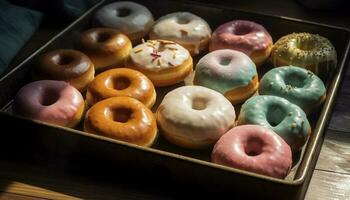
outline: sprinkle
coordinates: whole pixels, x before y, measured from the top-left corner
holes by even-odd
[[[160,43],[165,44],[177,44],[175,42],[163,40],[159,40]]]
[[[145,43],[145,41],[143,37],[141,41],[143,42],[141,43]]]
[[[171,66],[176,66],[174,65],[170,62],[167,63]]]
[[[160,67],[161,63],[161,59],[157,59],[157,63]]]
[[[290,112],[288,114],[289,116],[293,116],[291,115],[294,113]]]
[[[171,47],[168,47],[166,48],[173,51],[177,51],[179,49]]]
[[[188,33],[188,32],[182,29],[180,31],[182,35],[187,35]]]
[[[146,44],[148,47],[155,48],[154,46],[148,43]]]
[[[292,123],[291,127],[294,128],[298,127],[297,126],[297,124],[296,123]]]
[[[134,54],[142,52],[143,50],[144,49],[141,49],[137,50],[133,53],[136,53]]]
[[[176,57],[176,53],[173,54],[173,59],[177,58]]]

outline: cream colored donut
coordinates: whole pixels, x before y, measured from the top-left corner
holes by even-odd
[[[150,32],[150,39],[161,39],[170,40],[178,43],[183,46],[193,55],[199,54],[203,50],[205,50],[208,46],[211,35],[211,29],[207,22],[201,18],[191,13],[187,12],[176,12],[164,16],[158,19],[155,24],[152,28]]]
[[[231,103],[220,93],[210,89],[200,86],[182,86],[170,92],[165,96],[156,113],[156,117],[159,125],[163,131],[162,133],[167,140],[175,144],[186,148],[199,149],[211,147],[224,133],[234,126],[235,117],[235,110]]]

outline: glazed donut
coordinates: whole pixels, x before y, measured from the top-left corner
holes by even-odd
[[[194,84],[204,86],[215,90],[221,93],[226,96],[233,105],[237,104],[242,102],[254,94],[258,88],[259,85],[258,80],[258,76],[255,65],[250,58],[243,53],[235,50],[225,49],[227,50],[219,50],[211,52],[200,59],[196,67],[194,79]]]
[[[151,146],[153,143],[157,135],[157,126],[155,118],[151,110],[150,110],[138,100],[130,97],[113,97],[101,101],[92,106],[87,112],[84,123],[84,131],[95,134],[105,136],[110,138],[127,142],[143,146]]]
[[[192,55],[196,55],[208,48],[209,41],[211,36],[211,30],[207,22],[201,18],[191,13],[187,12],[176,12],[164,16],[158,19],[155,24],[152,28],[149,35],[150,39],[161,39],[173,41],[179,44],[187,49]]]
[[[148,107],[151,108],[155,102],[156,98],[156,92],[154,87],[152,83],[146,76],[139,72],[135,70],[124,68],[120,68],[116,69],[112,69],[104,72],[100,74],[89,84],[86,96],[86,99],[89,106],[91,106],[101,100],[112,97],[125,96],[131,97],[136,99],[140,101]]]
[[[331,70],[335,68],[337,63],[337,54],[334,47],[330,41],[326,38],[316,34],[304,33],[292,33],[281,38],[275,43],[272,49],[271,55],[271,59],[275,67],[292,65],[302,67],[306,69],[311,71],[320,77],[325,78]]]
[[[182,147],[194,149],[202,149],[210,147],[229,129],[234,126],[235,116],[235,112],[234,108],[228,100],[221,94],[213,90],[199,86],[183,86],[169,92],[164,98],[157,110],[156,115],[157,121],[162,130],[163,136],[172,143]]]
[[[78,48],[88,56],[94,64],[96,70],[104,70],[109,69],[115,67],[123,67],[129,55],[129,53],[132,48],[131,42],[127,36],[118,32],[117,30],[108,28],[94,28],[86,31],[81,34],[79,39]]]
[[[215,145],[212,154],[212,162],[223,165],[260,174],[282,179],[288,175],[292,165],[292,153],[290,148],[283,139],[271,130],[262,126],[256,125],[245,125],[239,126],[233,128],[223,135]]]
[[[39,57],[35,66],[34,65],[33,74],[34,79],[45,79],[66,81],[80,91],[84,91],[86,88],[89,82],[93,80],[95,72],[93,63],[91,61],[86,55],[78,51],[70,49],[60,49],[45,53]]]
[[[188,51],[180,45],[170,41],[162,40],[150,40],[133,48],[130,53],[130,59],[128,63],[128,67],[135,69],[141,72],[147,76],[151,80],[155,86],[167,86],[172,85],[178,83],[182,81],[193,71],[193,67],[192,58]]]
[[[306,113],[310,113],[318,107],[323,103],[326,97],[326,89],[321,79],[316,76],[312,72],[299,67],[291,66],[285,66],[272,69],[265,74],[260,81],[259,94],[264,95],[269,95],[278,96],[286,99],[302,108]]]
[[[261,66],[270,55],[271,49],[273,45],[272,37],[265,28],[261,25],[251,21],[241,20],[235,20],[226,23],[220,26],[213,32],[209,48],[210,51],[214,51],[220,49],[231,49],[243,52],[250,57],[257,66]]]
[[[53,124],[68,127],[73,127],[77,125],[82,117],[85,105],[84,100],[80,92],[69,84],[63,81],[47,80],[38,81],[32,82],[22,87],[16,95],[14,99],[14,113],[26,117],[36,120],[42,121]]]
[[[298,106],[281,97],[266,95],[260,96],[254,96],[249,99],[242,105],[239,117],[236,125],[251,124],[255,124],[264,126],[271,129],[283,138],[291,148],[293,152],[300,150],[305,143],[311,133],[311,127],[305,114],[303,110]]]
[[[152,14],[147,8],[142,5],[133,2],[127,1],[121,1],[106,5],[97,11],[94,17],[93,22],[94,25],[97,26],[107,27],[116,29],[127,35],[134,44],[138,42],[147,35],[154,22]]]

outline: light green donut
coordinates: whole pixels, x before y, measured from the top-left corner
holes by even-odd
[[[264,95],[270,95],[282,97],[297,105],[303,109],[307,113],[309,113],[323,103],[325,99],[326,95],[326,89],[321,79],[312,72],[302,68],[294,66],[284,66],[282,67],[274,68],[266,73],[262,78],[260,82],[259,94]]]
[[[289,145],[293,151],[297,151],[302,148],[311,132],[311,128],[305,113],[300,107],[296,105],[291,103],[287,100],[280,97],[267,95],[263,95],[261,96],[256,96],[252,97],[245,102],[242,106],[238,120],[238,125],[249,124],[255,124],[264,126],[271,129],[283,138]]]

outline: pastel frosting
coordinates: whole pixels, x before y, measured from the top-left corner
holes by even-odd
[[[154,71],[158,71],[166,69],[174,68],[180,65],[190,58],[190,54],[185,48],[178,44],[174,42],[165,40],[149,40],[146,42],[144,42],[133,48],[130,53],[130,58],[134,64],[143,69]]]
[[[235,88],[247,86],[256,75],[257,77],[257,72],[256,67],[254,63],[248,56],[241,52],[228,49],[223,50],[219,50],[211,52],[199,60],[196,67],[194,81],[195,84],[207,87],[215,90],[223,94]]]
[[[249,56],[251,56],[253,52],[266,49],[268,46],[272,45],[273,41],[271,36],[265,28],[261,25],[251,21],[241,20],[234,20],[221,25],[213,32],[210,45],[210,51],[221,49],[231,49],[243,52],[244,53]]]
[[[309,107],[310,108],[315,106],[319,103],[324,101],[326,94],[326,89],[321,79],[312,72],[302,68],[294,66],[285,66],[281,67],[275,68],[267,72],[262,78],[260,82],[259,93],[263,95],[272,95],[282,97],[299,106],[305,111],[310,111]]]
[[[267,95],[263,95],[259,96],[254,96],[249,99],[242,105],[237,125],[250,124],[261,125],[270,129],[271,129],[279,135],[286,141],[293,151],[297,151],[302,148],[311,132],[311,127],[304,111],[298,106],[281,97]]]

